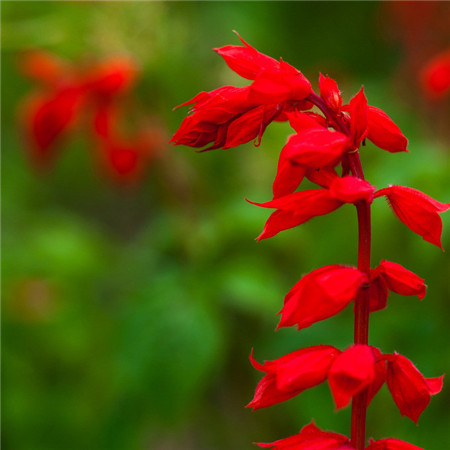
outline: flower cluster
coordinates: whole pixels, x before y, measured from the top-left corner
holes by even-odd
[[[233,147],[255,139],[258,146],[268,124],[273,121],[288,121],[294,131],[281,151],[273,187],[273,199],[264,203],[250,203],[275,210],[269,217],[257,240],[270,238],[287,229],[295,227],[315,217],[330,213],[345,203],[354,204],[357,211],[359,231],[358,266],[328,265],[304,275],[286,295],[278,327],[296,326],[299,330],[337,314],[350,303],[354,301],[355,319],[355,343],[344,351],[329,345],[320,345],[301,349],[261,365],[250,356],[254,368],[265,373],[248,407],[259,409],[287,400],[327,380],[337,409],[352,403],[352,422],[351,439],[339,434],[322,431],[313,423],[306,426],[297,435],[259,446],[277,449],[314,450],[324,449],[413,450],[419,447],[391,438],[365,442],[366,407],[385,382],[401,414],[416,422],[430,401],[430,397],[442,389],[443,377],[425,378],[410,360],[397,353],[387,354],[368,344],[369,314],[385,308],[390,291],[407,296],[424,297],[427,289],[423,279],[395,262],[383,260],[376,268],[371,268],[370,204],[377,198],[384,196],[397,217],[409,228],[427,241],[441,248],[442,221],[439,214],[449,209],[450,204],[441,203],[415,189],[394,185],[378,189],[365,180],[359,157],[359,150],[367,139],[383,150],[393,153],[407,151],[407,140],[398,127],[385,112],[368,104],[363,88],[345,105],[337,83],[327,76],[319,75],[319,96],[313,90],[310,83],[301,72],[282,60],[278,61],[259,52],[241,39],[243,46],[229,45],[215,50],[239,76],[253,81],[247,87],[226,86],[210,92],[203,92],[182,105],[191,105],[190,112],[172,138],[171,142],[208,150]],[[316,189],[296,191],[305,177],[317,185]]]
[[[36,50],[27,53],[22,57],[20,67],[23,74],[39,84],[37,91],[28,96],[22,106],[20,119],[33,164],[40,169],[47,169],[52,166],[56,157],[61,150],[64,139],[76,128],[85,125],[89,136],[93,139],[98,158],[103,170],[117,181],[131,181],[139,178],[146,164],[154,158],[162,147],[164,136],[157,127],[145,124],[131,137],[121,129],[124,100],[135,84],[138,73],[136,63],[127,57],[113,57],[91,64],[72,65],[50,53]]]

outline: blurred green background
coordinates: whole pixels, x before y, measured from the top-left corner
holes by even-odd
[[[450,201],[450,151],[445,130],[448,126],[448,105],[427,103],[418,89],[407,34],[390,2],[2,2],[3,298],[3,446],[4,450],[135,449],[169,450],[248,449],[252,442],[270,441],[292,435],[313,418],[321,428],[349,434],[350,409],[335,412],[326,383],[287,402],[255,413],[245,408],[261,375],[251,368],[247,358],[253,346],[257,360],[274,359],[299,348],[324,343],[344,348],[352,342],[352,309],[300,332],[288,328],[273,333],[284,296],[302,274],[329,263],[356,263],[356,214],[350,205],[258,244],[253,240],[261,231],[269,211],[245,203],[244,197],[257,201],[270,200],[278,153],[290,132],[286,124],[273,123],[257,149],[250,144],[235,149],[197,154],[188,148],[167,146],[163,157],[154,163],[138,186],[118,186],[99,176],[90,157],[90,146],[81,134],[69,141],[51,173],[41,176],[29,164],[17,124],[17,107],[35,85],[18,74],[17,57],[26,48],[44,48],[75,62],[88,53],[100,58],[115,52],[127,52],[137,58],[142,70],[136,94],[142,108],[159,117],[171,134],[177,129],[187,111],[171,109],[199,92],[230,84],[245,85],[211,49],[238,42],[233,29],[260,51],[293,64],[316,84],[319,71],[337,79],[346,102],[364,84],[369,103],[384,109],[410,139],[409,154],[387,154],[368,143],[361,156],[369,182],[380,187],[398,183],[417,188],[442,201]],[[425,278],[430,290],[424,302],[392,294],[387,308],[371,317],[370,342],[387,353],[395,349],[412,360],[427,378],[450,371],[449,319],[450,221],[444,214],[443,253],[410,231],[394,217],[382,199],[373,206],[373,265],[383,258],[397,262]],[[401,416],[384,386],[368,412],[368,437],[396,437],[430,450],[450,449],[449,420],[450,391],[446,385],[416,424]],[[422,42],[426,52],[450,44],[449,35],[437,39],[433,22]],[[449,3],[443,2],[441,15],[449,15]]]

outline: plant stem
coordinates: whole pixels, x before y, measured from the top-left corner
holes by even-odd
[[[369,277],[370,267],[371,243],[371,215],[370,204],[364,200],[356,203],[358,222],[358,269]],[[351,432],[351,445],[357,450],[365,450],[365,433],[368,390],[367,388],[354,396],[352,403]],[[368,345],[369,313],[369,296],[368,285],[364,285],[360,290],[355,300],[354,311],[355,315],[354,330],[354,343],[359,344]],[[312,92],[307,98],[320,109],[331,123],[341,132],[350,137],[350,131],[342,119],[318,96]],[[345,156],[348,160],[353,175],[364,180],[364,175],[358,153],[350,153]]]

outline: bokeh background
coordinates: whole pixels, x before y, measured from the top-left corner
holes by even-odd
[[[233,29],[260,51],[295,65],[316,85],[319,71],[337,80],[347,102],[363,84],[369,103],[386,110],[410,140],[410,154],[390,154],[367,144],[361,156],[369,182],[376,185],[401,184],[417,188],[442,201],[450,201],[449,96],[430,100],[420,87],[419,72],[429,59],[450,46],[450,4],[444,2],[12,2],[2,2],[3,293],[3,449],[8,450],[133,449],[171,450],[248,449],[252,442],[271,441],[294,434],[313,418],[321,428],[349,434],[350,409],[335,412],[327,384],[316,387],[285,403],[254,413],[245,408],[261,375],[247,362],[252,346],[257,360],[272,359],[299,348],[324,343],[344,348],[352,342],[352,309],[300,332],[288,328],[273,332],[284,296],[301,275],[324,264],[356,262],[356,215],[350,205],[258,244],[253,240],[260,232],[269,212],[246,203],[244,197],[258,202],[270,199],[278,154],[290,132],[286,124],[274,123],[268,128],[258,149],[249,144],[234,149],[197,154],[188,148],[165,145],[137,183],[117,183],[105,176],[96,164],[91,143],[81,131],[72,133],[51,170],[42,175],[30,162],[20,126],[20,104],[37,86],[19,71],[19,56],[28,49],[46,49],[74,63],[88,57],[102,58],[117,53],[130,54],[141,68],[132,100],[146,114],[156,116],[167,141],[180,124],[187,110],[172,108],[201,92],[228,84],[245,85],[211,49],[238,42]],[[449,319],[450,221],[444,214],[443,253],[400,224],[381,198],[373,206],[373,265],[383,258],[397,262],[425,278],[430,290],[424,302],[391,294],[387,309],[371,315],[370,342],[386,352],[396,350],[413,360],[426,377],[450,371]],[[429,450],[449,449],[450,391],[446,385],[416,424],[400,416],[385,386],[375,399],[368,413],[368,436],[401,438]]]

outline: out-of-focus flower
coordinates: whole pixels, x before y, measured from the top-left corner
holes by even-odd
[[[96,145],[103,153],[108,172],[115,180],[122,181],[136,180],[141,176],[144,167],[159,151],[162,146],[155,130],[137,129],[132,137],[124,137],[120,129],[120,118],[123,113],[122,100],[128,95],[136,82],[139,68],[131,58],[123,56],[115,56],[89,64],[70,64],[47,52],[41,51],[33,51],[24,55],[20,63],[22,73],[39,83],[37,93],[33,93],[24,101],[21,112],[21,121],[32,161],[39,169],[48,169],[52,166],[57,155],[62,149],[63,141],[76,126],[90,136],[95,136]],[[93,124],[94,133],[90,133]],[[88,119],[93,116],[93,120]]]
[[[450,93],[450,50],[447,50],[435,56],[425,64],[419,75],[422,88],[425,94],[432,99],[439,99],[446,96]]]

